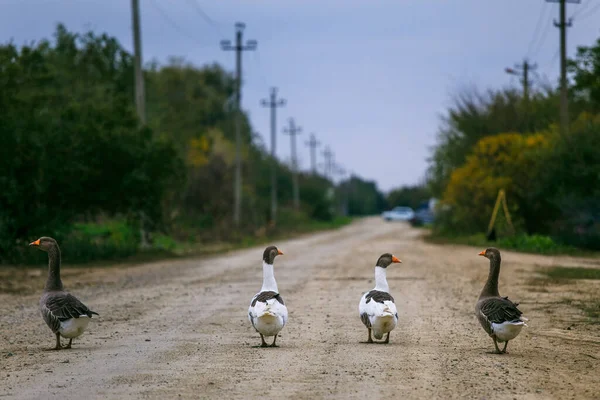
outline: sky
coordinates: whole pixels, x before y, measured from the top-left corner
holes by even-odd
[[[551,23],[559,14],[559,4],[540,0],[513,0],[491,1],[469,0],[234,0],[140,0],[143,58],[145,63],[155,60],[165,64],[170,56],[180,56],[198,66],[217,62],[233,72],[235,65],[234,52],[221,50],[219,42],[224,39],[234,40],[234,23],[245,22],[244,39],[258,41],[257,51],[243,52],[243,85],[242,106],[249,114],[254,128],[270,149],[270,109],[260,106],[260,100],[268,98],[270,88],[276,86],[287,104],[278,110],[277,156],[286,162],[290,156],[290,139],[281,132],[291,116],[302,129],[298,142],[300,167],[310,168],[309,150],[305,143],[313,132],[320,143],[318,163],[323,163],[322,152],[327,145],[333,151],[336,162],[349,172],[369,180],[375,180],[381,190],[388,191],[398,186],[417,184],[423,180],[442,116],[451,104],[451,97],[464,87],[497,88],[508,85],[520,85],[518,78],[503,71],[526,58],[538,65],[533,85],[542,80],[557,81],[559,72],[559,31]],[[131,7],[129,0],[0,0],[0,41],[22,44],[50,37],[60,21],[71,31],[95,30],[115,36],[127,50],[132,50]],[[567,4],[567,15],[574,19],[567,33],[568,55],[573,56],[577,46],[593,44],[600,35],[600,0],[581,0],[581,4]]]

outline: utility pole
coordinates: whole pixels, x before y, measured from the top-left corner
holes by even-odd
[[[255,50],[257,46],[257,42],[253,40],[246,41],[246,45],[242,45],[242,39],[243,31],[245,27],[244,23],[239,22],[235,24],[236,34],[236,42],[233,46],[229,40],[223,40],[220,42],[222,50],[227,51],[236,51],[236,94],[235,127],[235,135],[236,147],[235,160],[236,164],[235,169],[234,194],[234,213],[233,217],[235,226],[239,226],[241,218],[242,186],[241,159],[241,96],[242,74],[242,61],[241,56],[243,51],[248,51]]]
[[[324,168],[325,170],[325,174],[326,178],[330,178],[331,176],[332,169],[333,163],[333,154],[328,146],[327,146],[323,153],[325,160]]]
[[[264,107],[270,107],[271,111],[270,113],[271,119],[271,193],[271,221],[273,225],[276,223],[277,207],[277,183],[276,170],[277,166],[276,155],[276,113],[277,107],[283,107],[286,103],[286,99],[281,99],[277,100],[277,88],[271,88],[270,99],[261,101],[261,105]]]
[[[131,0],[134,53],[134,71],[135,93],[135,100],[137,115],[142,125],[146,125],[145,98],[145,93],[144,80],[142,66],[141,29],[139,6],[139,0]],[[139,245],[143,248],[148,248],[150,244],[147,230],[146,229],[146,216],[143,210],[139,210],[140,220],[140,234],[141,240]]]
[[[311,158],[311,168],[313,175],[317,175],[316,156],[316,149],[320,144],[321,143],[316,140],[314,133],[311,133],[310,140],[304,143],[309,146],[310,150]]]
[[[136,107],[138,116],[143,125],[146,125],[145,104],[145,92],[143,75],[142,64],[141,33],[139,6],[139,0],[131,0],[132,14],[133,42],[134,40],[134,65],[135,99]]]
[[[560,118],[561,134],[564,136],[568,134],[569,123],[568,110],[567,85],[566,72],[566,28],[572,26],[572,20],[566,21],[566,3],[580,3],[580,0],[545,0],[548,2],[560,3],[560,14],[559,12],[560,22],[554,21],[554,25],[560,29],[560,69],[561,67],[560,76],[560,87],[561,91],[560,96]]]
[[[531,129],[529,122],[529,100],[530,86],[529,73],[537,68],[537,64],[530,64],[526,58],[521,65],[517,64],[512,68],[507,67],[505,70],[506,73],[514,75],[521,77],[521,81],[523,86],[523,110],[524,122],[527,129]]]
[[[348,202],[346,190],[344,187],[344,183],[343,181],[347,173],[347,171],[340,165],[336,164],[335,167],[336,172],[340,177],[340,181],[338,187],[340,197],[341,209],[341,214],[346,217],[348,210]]]
[[[537,69],[537,64],[532,64],[527,61],[529,60],[524,60],[521,65],[517,64],[512,68],[509,67],[505,68],[505,72],[509,74],[515,75],[521,77],[521,81],[523,86],[523,96],[526,102],[529,98],[530,86],[529,73]]]
[[[302,132],[302,128],[296,126],[293,118],[289,118],[289,128],[284,128],[284,134],[290,135],[291,141],[291,156],[292,160],[293,180],[293,193],[294,207],[297,211],[299,208],[299,198],[298,175],[298,165],[296,149],[296,136]]]

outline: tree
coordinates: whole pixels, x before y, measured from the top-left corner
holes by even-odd
[[[407,206],[416,209],[424,202],[428,201],[431,197],[430,189],[425,185],[417,185],[413,186],[405,186],[392,190],[387,197],[387,203],[390,208],[398,206]]]
[[[529,231],[535,230],[535,225],[540,219],[530,201],[529,191],[538,169],[536,154],[548,145],[547,136],[543,134],[523,135],[516,133],[507,133],[483,138],[477,143],[464,166],[456,169],[452,174],[448,185],[442,199],[442,203],[451,207],[442,219],[440,229],[449,231],[475,233],[486,231],[499,190],[504,189],[508,199],[509,208],[515,222]]]
[[[97,36],[90,33],[82,36],[67,32],[63,25],[58,25],[54,44],[47,41],[18,49],[12,44],[0,46],[0,117],[0,136],[4,139],[0,151],[0,184],[3,189],[0,193],[0,256],[4,260],[18,260],[23,250],[20,246],[33,236],[52,235],[63,238],[75,220],[105,214],[133,215],[133,211],[142,210],[159,222],[162,214],[162,200],[168,190],[176,187],[183,172],[182,165],[173,145],[168,140],[155,138],[150,130],[140,128],[133,108],[131,86],[125,77],[131,70],[131,58],[120,46],[116,40],[105,35]]]
[[[513,89],[491,90],[483,94],[475,89],[462,91],[454,100],[454,104],[442,120],[442,125],[438,133],[438,142],[429,161],[428,177],[429,185],[434,196],[438,197],[442,195],[454,170],[464,164],[474,145],[482,138],[507,132],[529,133],[545,129],[552,123],[557,121],[558,98],[554,89],[547,88],[542,92],[533,92],[528,102],[523,101],[521,93]]]
[[[577,52],[574,60],[569,60],[567,67],[570,74],[574,82],[572,89],[576,102],[577,101],[586,103],[587,109],[591,112],[595,113],[600,112],[600,37],[593,46],[581,46],[577,48]]]
[[[341,182],[338,186],[338,190],[344,193],[348,200],[348,214],[356,216],[370,215],[377,214],[383,211],[386,205],[384,196],[377,187],[376,182],[372,181],[366,181],[356,176],[352,176],[348,180]]]

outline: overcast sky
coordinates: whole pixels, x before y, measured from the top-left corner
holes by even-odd
[[[288,118],[293,116],[304,131],[299,137],[301,166],[308,169],[310,158],[305,142],[312,131],[323,144],[331,146],[337,162],[363,178],[375,180],[384,192],[399,185],[416,183],[423,178],[430,149],[434,143],[440,115],[446,110],[451,95],[466,85],[476,84],[481,87],[497,87],[520,82],[503,70],[527,57],[538,64],[537,74],[555,82],[558,75],[559,32],[551,23],[558,15],[558,5],[541,0],[511,0],[493,1],[471,0],[217,0],[141,0],[143,58],[145,62],[155,59],[165,62],[169,56],[182,56],[196,65],[218,62],[233,71],[234,53],[221,51],[219,41],[234,38],[234,22],[246,22],[245,38],[258,40],[258,50],[243,54],[244,74],[243,107],[249,112],[254,128],[269,143],[269,110],[260,106],[260,99],[268,97],[270,86],[277,86],[288,105],[279,110],[277,155],[284,160],[289,159],[289,137],[282,134],[281,129]],[[90,29],[116,36],[127,49],[132,49],[130,1],[123,0],[0,0],[0,37],[5,42],[12,39],[18,44],[49,37],[58,22],[64,22],[69,30],[79,31]],[[573,16],[573,26],[568,31],[568,54],[574,54],[577,45],[591,45],[600,35],[600,0],[582,0],[580,4],[568,4],[567,15]]]

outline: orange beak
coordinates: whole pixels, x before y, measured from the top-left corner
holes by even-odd
[[[38,246],[40,245],[40,241],[39,239],[35,241],[30,243],[29,245],[32,246]]]
[[[402,261],[397,258],[398,257],[392,256],[392,262],[395,263],[402,263]]]
[[[485,250],[484,250],[479,253],[478,254],[478,255],[483,256],[485,256]]]
[[[278,255],[284,255],[284,253],[280,250],[278,248]]]

